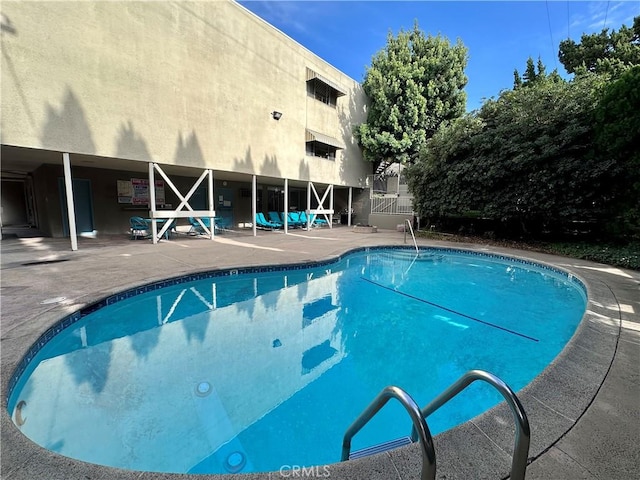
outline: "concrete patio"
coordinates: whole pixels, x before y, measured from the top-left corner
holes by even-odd
[[[122,479],[162,480],[219,478],[275,479],[293,477],[291,471],[241,475],[184,475],[129,471],[83,463],[45,450],[24,437],[6,412],[8,382],[18,362],[41,334],[64,316],[102,298],[131,287],[174,276],[220,268],[303,262],[333,258],[353,248],[377,245],[405,245],[405,234],[384,229],[372,234],[354,233],[350,227],[341,226],[331,229],[293,230],[289,233],[260,231],[256,238],[246,233],[217,235],[214,240],[182,234],[154,245],[148,240],[131,241],[126,235],[94,239],[80,238],[77,252],[71,252],[69,239],[33,238],[5,238],[1,244],[1,330],[2,390],[0,478],[8,480],[53,480]],[[532,433],[526,479],[573,479],[626,480],[640,477],[640,272],[624,270],[586,261],[503,248],[418,239],[419,245],[468,249],[514,256],[551,264],[570,272],[586,283],[590,297],[586,315],[570,342],[547,370],[517,394],[528,415]],[[508,408],[503,404],[452,430],[436,436],[437,476],[442,479],[499,479],[508,477],[513,449],[513,422]],[[371,457],[333,465],[315,473],[335,479],[419,479],[422,461],[416,444]]]

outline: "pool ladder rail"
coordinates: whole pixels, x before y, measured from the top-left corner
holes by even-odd
[[[419,248],[418,248],[412,225],[409,219],[406,219],[405,222],[408,226],[412,237],[415,248],[417,253],[419,253]],[[407,237],[406,233],[407,233],[407,227],[403,228],[404,232],[404,243],[407,243]]]
[[[516,426],[514,453],[512,459],[510,479],[515,480],[524,480],[526,471],[530,440],[530,429],[528,419],[522,405],[515,394],[508,385],[496,376],[488,372],[480,370],[470,370],[421,410],[414,400],[402,389],[395,386],[389,386],[383,389],[347,430],[343,438],[341,462],[376,453],[413,442],[419,441],[423,461],[422,465],[421,480],[434,480],[436,473],[436,456],[432,437],[425,419],[457,395],[473,382],[479,380],[485,381],[498,390],[509,406],[512,412]],[[398,400],[405,408],[411,417],[413,424],[411,436],[351,453],[351,440],[382,408],[392,398]]]

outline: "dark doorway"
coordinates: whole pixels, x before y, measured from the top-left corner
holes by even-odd
[[[90,180],[73,178],[72,183],[75,212],[76,231],[79,233],[90,233],[94,231],[94,225],[91,184]],[[70,232],[68,218],[64,179],[61,176],[58,180],[61,204],[63,232],[63,236],[69,236]]]

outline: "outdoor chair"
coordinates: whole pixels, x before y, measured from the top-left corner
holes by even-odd
[[[309,218],[310,218],[310,222],[309,222],[311,226],[315,226],[328,225],[328,222],[324,219],[317,218],[317,214],[312,214],[308,218],[306,214],[303,210],[303,212],[300,212],[300,220],[304,222],[306,226],[307,220]]]
[[[301,220],[300,215],[300,213],[296,211],[292,212],[288,212],[288,221],[289,225],[295,228],[302,227],[306,227],[306,222]]]
[[[191,226],[188,232],[189,235],[200,235],[206,233],[202,226],[195,217],[189,217],[188,219]],[[210,229],[211,222],[208,217],[199,218],[205,226]]]
[[[230,231],[233,226],[233,221],[231,217],[215,217],[214,220],[215,230],[221,232]]]
[[[278,212],[274,211],[269,211],[268,214],[269,216],[268,221],[278,225],[284,226],[284,219]]]
[[[256,226],[263,229],[267,229],[271,230],[278,229],[283,227],[283,223],[278,223],[267,220],[262,212],[257,212],[255,218],[256,222]]]
[[[149,225],[145,219],[138,216],[134,216],[130,218],[130,239],[145,238],[149,238],[150,235],[149,230]]]

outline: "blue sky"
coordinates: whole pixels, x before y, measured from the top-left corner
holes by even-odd
[[[582,33],[600,32],[604,27],[617,30],[623,24],[631,27],[634,16],[640,15],[640,0],[608,1],[539,0],[535,1],[346,1],[315,1],[311,0],[283,1],[248,0],[240,3],[337,68],[356,80],[361,82],[374,54],[385,47],[388,31],[396,35],[400,29],[412,29],[415,19],[425,33],[446,36],[453,44],[459,37],[470,52],[466,71],[469,80],[466,89],[468,98],[467,109],[472,110],[481,107],[482,99],[497,96],[502,89],[512,88],[514,68],[523,73],[529,56],[536,60],[540,57],[549,72],[556,68],[561,75],[567,76],[557,57],[559,42],[569,37],[579,42]]]

